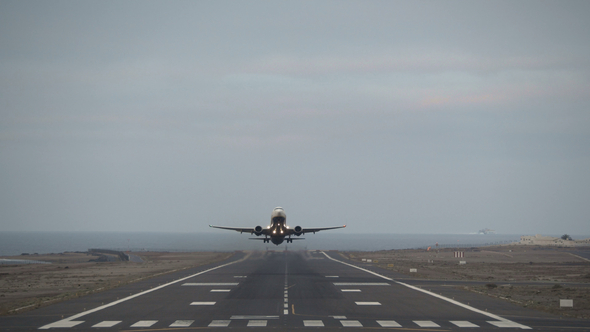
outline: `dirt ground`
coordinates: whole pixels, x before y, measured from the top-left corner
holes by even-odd
[[[362,263],[363,259],[372,261],[371,263],[363,262],[405,274],[411,278],[437,280],[469,280],[486,282],[486,286],[461,286],[461,288],[495,297],[524,306],[560,315],[590,319],[590,261],[576,255],[574,251],[565,248],[521,246],[512,245],[475,248],[432,250],[397,250],[370,252],[347,252],[344,256]],[[573,299],[574,308],[560,308],[560,299]],[[464,258],[454,258],[454,251],[464,252]],[[531,280],[535,285],[521,285],[517,283]],[[590,248],[577,248],[576,250],[590,250]],[[573,285],[569,283],[576,283],[584,285]],[[416,268],[416,272],[409,271]]]
[[[133,254],[141,257],[144,262],[138,263],[126,261],[104,262],[90,262],[89,260],[98,258],[87,253],[68,253],[7,257],[0,257],[8,259],[28,259],[49,262],[53,264],[36,264],[14,265],[0,264],[0,315],[13,314],[45,305],[95,292],[101,291],[157,275],[220,261],[230,257],[233,253],[198,252],[190,253],[162,252],[142,252]]]

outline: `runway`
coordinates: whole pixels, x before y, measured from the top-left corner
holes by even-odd
[[[434,283],[428,283],[425,288],[419,280],[396,280],[400,275],[373,267],[354,263],[346,260],[336,252],[275,252],[237,253],[228,261],[157,277],[107,291],[45,307],[19,315],[0,317],[0,326],[7,331],[33,331],[42,330],[59,331],[102,330],[180,331],[200,329],[226,329],[250,331],[260,329],[301,330],[333,330],[390,329],[406,331],[476,330],[481,331],[515,330],[580,331],[590,328],[589,322],[584,320],[564,319],[519,307],[506,302]]]

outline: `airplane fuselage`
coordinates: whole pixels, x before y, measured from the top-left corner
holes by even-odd
[[[284,240],[287,233],[288,226],[286,224],[286,215],[283,209],[278,207],[272,211],[271,216],[271,222],[268,227],[269,231],[270,240],[273,244],[277,245],[281,244]]]

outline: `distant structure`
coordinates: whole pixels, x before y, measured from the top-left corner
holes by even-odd
[[[537,234],[533,236],[521,236],[520,242],[514,244],[527,245],[531,245],[554,246],[573,247],[584,246],[590,246],[590,238],[582,240],[575,240],[573,241],[569,240],[565,240],[558,237],[545,236]]]
[[[490,228],[485,228],[480,230],[479,229],[478,234],[495,234],[495,230],[489,229]]]

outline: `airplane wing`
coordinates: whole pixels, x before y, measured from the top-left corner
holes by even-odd
[[[255,231],[256,230],[252,227],[231,227],[221,226],[209,225],[209,227],[236,231],[242,233],[249,233],[253,234]],[[269,231],[267,229],[263,229],[261,234],[265,234]]]
[[[310,233],[315,233],[324,230],[328,230],[341,228],[345,228],[347,226],[345,225],[341,226],[323,227],[308,227],[302,228],[301,233],[301,234]],[[290,234],[295,234],[294,230],[293,229],[289,229],[291,230]]]

